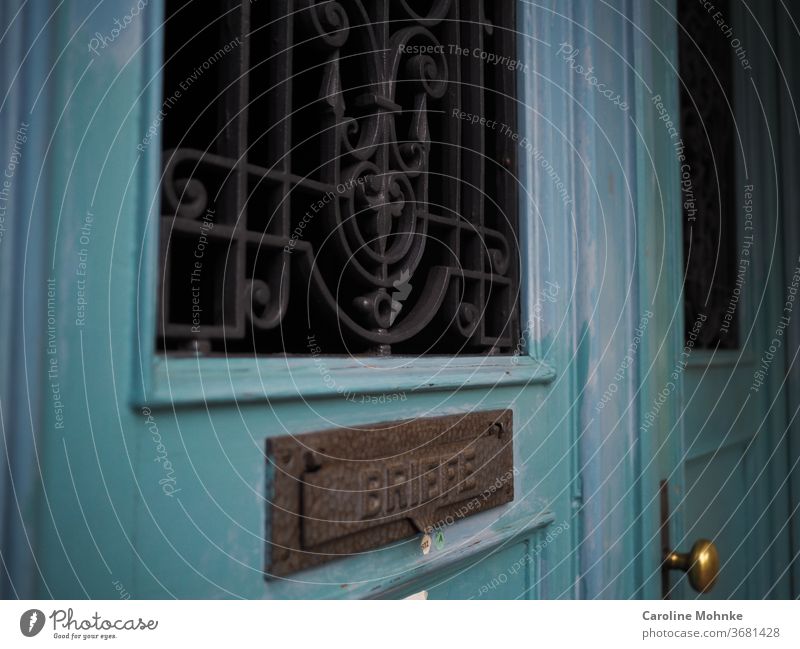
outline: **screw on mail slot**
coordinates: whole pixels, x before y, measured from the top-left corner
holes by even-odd
[[[270,533],[267,549],[266,577],[281,576],[353,554],[365,552],[513,500],[513,419],[511,410],[495,410],[458,415],[382,423],[350,428],[339,428],[293,436],[274,437],[267,440],[267,467],[271,482],[267,516]]]

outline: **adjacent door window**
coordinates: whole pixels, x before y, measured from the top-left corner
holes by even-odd
[[[681,183],[684,225],[685,303],[686,339],[694,339],[695,348],[734,349],[738,347],[738,302],[737,277],[742,270],[737,262],[736,183],[736,135],[733,108],[733,49],[726,25],[720,25],[712,12],[695,0],[678,0],[681,130],[685,159],[681,171]],[[720,16],[731,17],[728,0],[714,1]]]

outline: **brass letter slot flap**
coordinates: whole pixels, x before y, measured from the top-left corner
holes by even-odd
[[[268,521],[271,542],[267,548],[267,576],[281,576],[338,558],[373,549],[513,500],[513,419],[511,410],[497,410],[460,415],[428,418],[333,429],[294,436],[283,436],[267,439],[268,470],[273,486],[268,497]]]

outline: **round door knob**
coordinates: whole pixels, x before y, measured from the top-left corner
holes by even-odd
[[[687,573],[690,584],[695,591],[702,593],[707,593],[715,586],[719,571],[719,556],[716,546],[712,541],[705,539],[699,539],[692,547],[689,553],[669,552],[665,559],[665,566],[671,570],[680,570]]]

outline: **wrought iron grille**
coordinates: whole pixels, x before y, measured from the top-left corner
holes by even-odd
[[[516,130],[515,78],[521,65],[515,57],[514,0],[487,2],[472,0],[265,0],[166,2],[164,101],[161,112],[163,152],[159,342],[161,349],[237,353],[509,354],[519,337],[516,159],[520,143]]]
[[[730,41],[711,14],[697,0],[678,0],[679,34],[679,66],[681,83],[681,132],[686,160],[682,188],[684,225],[685,301],[686,338],[696,334],[695,347],[729,349],[738,346],[737,301],[733,299],[737,271],[734,146],[736,134],[734,129],[732,70],[734,62]],[[729,1],[715,0],[715,8],[730,23]]]

